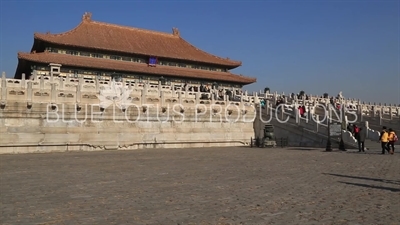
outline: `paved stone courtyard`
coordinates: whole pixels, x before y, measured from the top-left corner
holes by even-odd
[[[167,224],[308,224],[400,224],[400,154],[390,155],[378,155],[378,151],[365,154],[337,152],[324,152],[320,149],[264,149],[244,148],[168,149],[156,149],[129,151],[87,152],[10,155],[0,155],[1,224],[72,224],[88,225],[101,224]]]

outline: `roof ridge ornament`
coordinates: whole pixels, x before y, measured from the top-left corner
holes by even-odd
[[[83,21],[91,21],[92,13],[88,12],[85,12],[82,18]]]
[[[180,37],[180,33],[178,29],[178,28],[173,27],[172,29],[174,37],[175,36],[176,36]]]

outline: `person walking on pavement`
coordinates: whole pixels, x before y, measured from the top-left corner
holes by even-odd
[[[380,135],[380,139],[379,139],[381,143],[382,153],[383,154],[385,154],[386,151],[390,152],[390,150],[388,146],[389,141],[388,138],[389,137],[386,126],[383,126],[383,128]]]
[[[388,146],[390,150],[390,154],[394,154],[395,147],[394,146],[395,142],[399,141],[398,140],[398,138],[394,130],[390,128],[389,127],[388,138],[388,142],[389,140]]]
[[[360,128],[356,125],[354,123],[353,128],[353,134],[356,139],[360,130]]]
[[[366,129],[362,127],[361,127],[356,137],[358,144],[359,152],[365,152],[365,145],[364,145],[367,134]]]

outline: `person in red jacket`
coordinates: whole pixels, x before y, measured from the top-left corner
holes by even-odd
[[[302,118],[304,114],[304,110],[302,106],[299,106],[298,109],[300,115]]]

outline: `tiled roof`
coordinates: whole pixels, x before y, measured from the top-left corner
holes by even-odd
[[[99,69],[123,72],[134,72],[138,73],[158,75],[179,77],[219,81],[230,82],[244,84],[250,84],[256,82],[257,79],[234,74],[227,72],[222,72],[202,70],[158,65],[155,67],[151,67],[146,64],[142,63],[130,62],[107,59],[94,58],[90,57],[69,55],[65,54],[54,53],[46,52],[42,53],[18,53],[18,59],[25,60],[33,62],[50,64],[51,63],[57,63],[63,66],[73,66],[77,67]]]
[[[173,59],[184,60],[207,63],[235,68],[241,65],[241,62],[215,56],[199,49],[189,43],[180,37],[178,30],[174,28],[172,34],[130,27],[123,26],[94,21],[91,20],[91,15],[85,14],[81,23],[75,28],[62,34],[38,33],[34,33],[34,38],[43,41],[55,44],[93,49],[111,51],[132,54],[136,54],[154,56]]]

